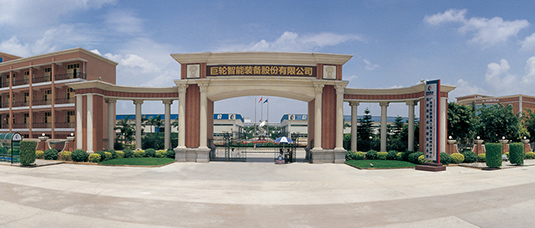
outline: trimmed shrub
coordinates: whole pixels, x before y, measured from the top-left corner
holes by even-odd
[[[345,157],[346,161],[349,160],[356,160],[356,156],[354,152],[350,151],[346,151]]]
[[[71,159],[76,162],[84,162],[88,159],[88,155],[86,151],[81,149],[75,149],[71,154]]]
[[[465,151],[461,154],[464,156],[464,162],[467,163],[472,163],[476,162],[478,157],[474,152],[469,151]]]
[[[134,153],[134,157],[138,158],[139,157],[144,157],[145,151],[143,150],[137,150],[132,153]]]
[[[124,158],[133,158],[134,156],[134,152],[130,149],[127,149],[123,150],[124,154]]]
[[[377,155],[377,159],[380,160],[386,160],[387,158],[388,152],[378,152]]]
[[[59,159],[65,161],[71,161],[71,157],[72,153],[69,151],[63,151],[59,153]]]
[[[423,152],[413,152],[415,153],[411,153],[408,157],[408,161],[412,163],[417,164],[419,163],[418,159],[421,155],[425,155],[424,154]]]
[[[159,158],[163,158],[167,157],[167,151],[165,150],[160,150],[156,151],[156,152],[155,156]]]
[[[405,161],[409,161],[409,158],[408,158],[410,154],[415,153],[415,151],[408,151],[403,153],[403,156],[402,160]]]
[[[44,156],[45,160],[57,160],[58,155],[58,151],[55,149],[49,149],[44,152]]]
[[[101,160],[101,155],[97,153],[93,153],[91,154],[90,154],[88,158],[89,162],[96,163],[100,162]]]
[[[148,157],[155,157],[156,152],[155,149],[150,148],[145,150],[145,155],[143,156]]]
[[[463,154],[459,153],[455,153],[451,154],[452,163],[459,164],[463,162],[465,158]]]
[[[499,168],[502,164],[502,144],[500,143],[487,143],[485,144],[486,152],[486,165],[490,168]]]
[[[36,154],[36,158],[39,159],[44,159],[44,151],[40,150],[36,150],[35,152]]]
[[[116,151],[114,150],[108,150],[105,152],[110,152],[112,155],[112,159],[116,159],[117,157]]]
[[[105,153],[105,157],[104,161],[113,159],[113,154],[110,152],[103,152]]]
[[[524,164],[524,158],[525,154],[524,153],[524,147],[523,143],[512,143],[509,145],[510,155],[510,160],[511,164],[522,165]]]
[[[451,162],[451,156],[447,153],[442,152],[441,154],[440,152],[440,160],[441,164],[449,165]]]
[[[168,158],[172,158],[175,159],[175,151],[172,149],[168,149],[167,152],[167,156]]]
[[[398,160],[402,161],[403,159],[403,154],[405,153],[401,152],[398,152],[396,155],[397,160]]]
[[[21,141],[20,144],[20,162],[22,166],[28,166],[33,163],[35,162],[36,156],[35,147],[36,149],[37,142],[31,141]]]
[[[117,158],[124,158],[125,153],[121,151],[116,151],[116,154]]]
[[[364,160],[366,156],[364,152],[356,152],[355,155],[355,160]]]
[[[484,153],[480,153],[482,154],[478,154],[477,157],[478,162],[485,162],[486,160],[486,154]]]
[[[525,158],[528,159],[535,159],[535,153],[533,152],[529,152],[525,154]]]
[[[377,151],[373,150],[371,150],[366,153],[366,158],[369,160],[373,160],[377,159]]]
[[[397,158],[397,151],[392,150],[390,151],[389,151],[386,157],[387,160],[396,160]]]
[[[425,155],[420,155],[418,158],[418,163],[421,164],[425,163],[426,162],[425,157]]]
[[[106,155],[104,151],[95,151],[97,152],[93,152],[100,155],[100,159],[102,159],[98,162],[103,161],[106,159]]]

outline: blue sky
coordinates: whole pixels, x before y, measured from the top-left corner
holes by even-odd
[[[377,1],[178,1],[54,0],[40,1],[18,0],[0,0],[0,51],[24,57],[76,47],[81,47],[98,53],[119,63],[117,70],[117,83],[123,85],[146,86],[170,86],[179,75],[179,65],[170,57],[170,53],[236,51],[280,51],[337,53],[354,55],[344,67],[343,76],[352,88],[389,88],[413,86],[423,79],[441,79],[443,84],[458,86],[450,95],[450,101],[459,96],[477,93],[488,95],[535,94],[531,88],[535,88],[535,3],[531,1]],[[277,122],[284,113],[306,113],[306,103],[270,96],[270,122]],[[216,112],[235,112],[254,119],[254,97],[241,97],[215,103]],[[160,102],[146,102],[143,107],[143,113],[164,113]],[[407,116],[406,105],[392,104],[389,108],[389,115]],[[134,105],[129,102],[118,102],[117,113],[134,113]],[[369,107],[375,116],[380,113],[378,104],[360,104],[359,114]],[[349,114],[350,110],[346,103],[344,113]],[[176,101],[172,112],[177,113]]]

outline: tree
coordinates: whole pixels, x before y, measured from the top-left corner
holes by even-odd
[[[357,128],[358,132],[358,139],[363,140],[369,140],[369,137],[372,136],[373,132],[372,125],[372,116],[370,115],[370,111],[367,107],[364,112],[363,118],[362,118],[358,120],[361,124],[360,127]]]
[[[522,135],[522,137],[525,136],[533,142],[534,139],[535,141],[535,112],[534,112],[530,109],[524,109],[524,113],[522,117],[522,120],[523,126],[527,132],[527,134]]]
[[[496,105],[488,106],[485,105],[477,110],[479,113],[478,118],[481,124],[477,128],[477,133],[481,138],[487,142],[496,142],[504,136],[506,139],[518,141],[520,139],[519,128],[519,124],[520,118],[514,114],[512,105],[504,106],[500,104]]]
[[[476,132],[475,130],[478,126],[478,121],[475,114],[475,110],[470,106],[463,105],[452,102],[448,103],[448,111],[447,115],[448,125],[448,134],[454,139],[458,140],[459,147],[462,148],[473,145],[473,141],[475,137]]]
[[[132,139],[134,133],[134,129],[132,125],[132,124],[129,123],[130,116],[129,115],[125,117],[125,118],[118,121],[115,128],[113,129],[119,129],[123,138],[123,143],[128,144]]]

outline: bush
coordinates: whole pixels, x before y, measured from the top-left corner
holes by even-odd
[[[467,163],[473,163],[477,161],[478,156],[473,152],[469,151],[466,151],[461,154],[464,156],[464,162]]]
[[[170,158],[175,159],[175,151],[172,149],[168,149],[167,152],[167,157]]]
[[[416,164],[419,164],[418,158],[422,155],[424,155],[424,153],[422,152],[413,152],[415,153],[411,153],[408,157],[409,162]]]
[[[478,162],[485,162],[486,160],[486,154],[484,153],[480,153],[482,154],[478,154],[477,157]]]
[[[155,157],[156,152],[155,149],[150,148],[145,150],[145,155],[143,156],[148,157]]]
[[[397,151],[392,150],[388,152],[386,158],[388,160],[396,160],[397,158]]]
[[[378,152],[377,155],[377,159],[380,160],[386,160],[387,158],[388,152]]]
[[[113,154],[110,152],[103,152],[105,153],[105,157],[104,161],[113,159]]]
[[[403,156],[402,160],[405,161],[409,161],[409,158],[408,158],[410,154],[415,153],[415,151],[408,151],[403,153]]]
[[[366,158],[369,160],[373,160],[377,159],[377,151],[373,150],[371,150],[366,153]]]
[[[345,157],[346,161],[349,160],[356,160],[356,157],[355,152],[350,151],[346,151]]]
[[[71,155],[73,154],[69,151],[63,151],[59,153],[59,159],[65,161],[70,161],[71,159]]]
[[[400,161],[404,160],[403,159],[403,154],[405,153],[402,152],[398,152],[396,155],[396,159]]]
[[[158,158],[163,158],[167,157],[167,151],[165,150],[157,150],[155,156]]]
[[[125,153],[121,151],[116,151],[116,154],[117,158],[124,158]]]
[[[135,151],[134,152],[134,157],[138,158],[139,157],[144,157],[145,153],[145,151],[143,150],[137,150]]]
[[[71,154],[71,159],[76,162],[84,162],[88,159],[88,155],[86,151],[81,149],[75,149]]]
[[[425,163],[426,162],[425,157],[425,155],[420,155],[418,158],[418,163],[421,164]]]
[[[44,152],[44,156],[45,160],[57,160],[58,155],[58,151],[55,149],[49,149]]]
[[[459,164],[463,162],[465,158],[463,154],[459,153],[455,153],[451,154],[452,163]]]
[[[31,141],[21,141],[20,144],[20,162],[22,166],[28,166],[33,163],[35,162],[36,156],[35,147],[36,149],[37,142]]]
[[[367,155],[363,152],[356,152],[355,155],[355,160],[364,160],[366,156]]]
[[[512,143],[509,145],[510,155],[510,160],[511,164],[522,165],[524,164],[524,147],[523,143]]]
[[[122,152],[124,152],[124,158],[133,158],[134,156],[134,152],[130,149],[126,149]]]
[[[535,153],[533,152],[529,152],[525,154],[525,158],[528,159],[535,159]]]
[[[36,151],[36,158],[39,159],[44,159],[44,151],[40,150],[36,150],[35,153]]]
[[[440,154],[440,160],[441,164],[449,165],[451,162],[451,156],[448,154],[443,152],[441,153]]]
[[[104,151],[95,151],[97,152],[93,152],[100,155],[100,159],[102,159],[98,162],[103,161],[106,159],[106,155]]]
[[[89,162],[97,163],[101,161],[101,155],[97,153],[94,153],[90,154],[88,158]]]
[[[499,168],[502,164],[502,144],[500,143],[487,143],[485,144],[486,154],[486,165],[490,168]]]
[[[114,159],[118,158],[115,150],[108,150],[105,152],[110,152],[112,155],[112,159]]]

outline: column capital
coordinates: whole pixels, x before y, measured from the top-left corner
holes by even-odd
[[[340,94],[343,94],[345,90],[345,85],[335,85],[336,93],[338,94],[342,93]]]
[[[410,101],[406,101],[406,105],[409,105],[407,106],[412,105],[417,105],[418,104],[418,100],[412,100]]]
[[[188,84],[179,84],[177,85],[179,92],[180,93],[185,93],[188,86]]]
[[[106,98],[105,101],[107,103],[116,103],[117,101],[117,99],[111,98]]]
[[[143,104],[144,101],[140,99],[135,99],[137,100],[133,100],[133,102],[136,106],[137,105],[139,104],[139,105]]]
[[[165,105],[169,104],[172,104],[173,102],[173,100],[171,99],[166,99],[162,100],[163,104],[167,104]]]
[[[324,84],[314,84],[315,93],[323,93],[323,90]]]
[[[206,92],[208,87],[208,83],[206,82],[204,83],[198,83],[199,88],[201,93]]]
[[[360,102],[358,101],[350,101],[348,102],[350,106],[359,106],[360,104]]]
[[[382,107],[385,106],[383,107],[388,107],[390,102],[382,101],[384,102],[379,102],[380,106]]]

